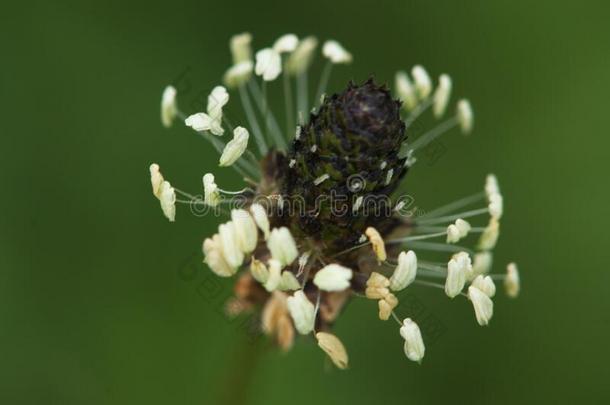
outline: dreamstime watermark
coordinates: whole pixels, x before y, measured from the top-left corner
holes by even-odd
[[[192,215],[199,217],[209,215],[220,216],[233,209],[244,208],[255,203],[260,205],[267,210],[268,215],[279,216],[318,217],[320,213],[324,212],[336,217],[358,216],[387,218],[394,215],[405,218],[413,218],[423,215],[423,211],[418,207],[414,205],[415,199],[407,194],[394,198],[384,194],[366,193],[358,196],[358,191],[365,190],[367,182],[363,176],[354,175],[347,178],[346,185],[350,193],[346,193],[332,189],[327,193],[320,194],[313,199],[307,200],[301,195],[295,195],[287,196],[279,194],[265,195],[256,195],[253,189],[245,189],[236,194],[221,194],[219,203],[213,207],[205,203],[204,198],[200,195],[195,196],[188,201]]]

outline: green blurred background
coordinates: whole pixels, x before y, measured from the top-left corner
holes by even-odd
[[[4,5],[1,20],[2,65],[0,75],[2,123],[0,262],[0,404],[217,404],[229,389],[242,392],[248,404],[423,403],[608,403],[609,325],[607,230],[608,94],[610,87],[610,13],[606,2],[506,1],[313,1],[292,3],[277,1],[212,2],[192,1],[35,1]],[[425,310],[439,319],[447,330],[429,347],[421,367],[405,359],[396,324],[378,322],[374,304],[359,301],[350,306],[335,328],[350,352],[351,369],[345,373],[327,368],[317,345],[303,338],[288,355],[264,349],[264,342],[249,344],[243,329],[220,314],[220,305],[208,295],[204,268],[197,266],[202,238],[212,233],[219,219],[196,218],[179,209],[176,224],[167,223],[150,191],[148,164],[159,162],[166,177],[186,190],[200,191],[202,173],[215,170],[219,184],[235,189],[241,186],[237,174],[216,168],[216,155],[208,145],[181,126],[165,131],[157,118],[162,87],[187,71],[192,96],[217,84],[230,61],[227,44],[232,33],[252,31],[256,47],[265,46],[285,32],[337,39],[356,55],[354,65],[334,70],[331,87],[337,91],[349,78],[361,80],[372,74],[391,82],[395,71],[422,62],[434,76],[447,71],[454,79],[456,94],[469,96],[476,111],[476,129],[469,139],[454,134],[442,139],[447,151],[433,164],[418,165],[407,178],[408,189],[420,206],[430,208],[479,189],[485,174],[493,170],[500,179],[507,207],[496,257],[496,272],[513,259],[520,264],[524,292],[515,302],[499,294],[491,326],[478,328],[467,300],[448,301],[439,291],[413,287]],[[239,372],[255,366],[250,386],[239,383]],[[248,352],[263,350],[255,364]]]

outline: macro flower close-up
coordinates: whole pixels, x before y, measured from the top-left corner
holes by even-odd
[[[310,0],[306,3],[269,0],[202,1],[38,1],[6,3],[0,39],[5,56],[0,71],[4,197],[0,230],[0,374],[0,404],[121,405],[331,405],[472,403],[478,405],[609,403],[606,381],[610,334],[605,209],[610,194],[606,182],[609,74],[610,6],[597,2],[382,1]]]
[[[508,296],[517,297],[521,285],[517,267],[513,262],[504,273],[493,273],[493,250],[498,240],[504,203],[496,175],[488,174],[477,191],[423,213],[414,206],[415,197],[408,194],[408,175],[418,170],[417,159],[420,151],[445,133],[458,132],[468,137],[474,128],[474,115],[469,99],[458,99],[452,111],[447,112],[452,100],[452,78],[441,73],[436,83],[422,65],[414,65],[410,72],[397,71],[393,90],[371,77],[361,83],[349,81],[344,89],[335,93],[328,89],[329,78],[334,66],[352,63],[353,55],[334,39],[321,44],[325,64],[314,96],[308,91],[309,69],[317,55],[319,39],[288,34],[279,37],[272,46],[253,53],[251,33],[233,35],[230,42],[233,64],[224,75],[224,83],[213,88],[207,99],[207,111],[188,114],[180,109],[179,96],[173,86],[166,87],[161,98],[161,121],[166,128],[181,120],[220,153],[218,167],[232,167],[244,180],[244,187],[233,191],[217,186],[213,172],[202,175],[203,197],[177,188],[165,180],[157,163],[150,164],[151,188],[169,222],[176,221],[176,203],[199,216],[211,212],[228,217],[215,234],[203,240],[203,260],[218,277],[235,277],[234,294],[226,303],[229,317],[259,310],[261,328],[283,351],[292,348],[296,333],[313,336],[338,368],[348,368],[348,356],[339,338],[330,333],[350,299],[371,299],[381,321],[395,320],[405,341],[405,357],[419,363],[424,357],[424,345],[418,325],[397,310],[403,290],[413,283],[443,289],[448,299],[461,296],[471,302],[478,325],[486,326],[493,317],[495,282],[503,282]],[[283,90],[285,108],[280,113],[269,108],[267,88],[279,83]],[[431,113],[436,121],[430,128],[412,140],[410,129],[424,113]],[[229,118],[233,93],[241,103],[247,128]]]

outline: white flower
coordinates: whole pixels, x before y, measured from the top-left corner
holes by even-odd
[[[491,252],[487,251],[482,251],[484,252],[479,252],[474,255],[473,264],[473,276],[489,273],[493,262],[493,256]]]
[[[255,203],[250,206],[250,211],[258,228],[262,231],[264,235],[264,239],[267,240],[269,236],[270,232],[270,226],[266,211],[264,207],[257,203]]]
[[[452,86],[452,82],[450,77],[446,74],[442,74],[439,78],[439,84],[435,91],[433,98],[433,112],[436,118],[439,118],[443,116],[446,110],[450,98]]]
[[[386,260],[387,256],[385,248],[385,244],[381,236],[377,230],[373,227],[369,227],[364,231],[369,240],[372,245],[374,251],[376,255],[378,262],[382,262]]]
[[[515,263],[510,263],[507,267],[507,273],[504,282],[505,291],[509,297],[514,298],[519,295],[520,287],[520,279],[518,269]]]
[[[175,222],[175,215],[176,211],[175,206],[176,198],[175,191],[168,181],[163,181],[160,187],[159,192],[159,198],[161,207],[164,214],[170,222]]]
[[[490,297],[480,290],[473,286],[468,287],[468,296],[472,303],[474,308],[476,318],[479,325],[484,326],[488,324],[493,314],[493,302]]]
[[[266,283],[269,278],[269,272],[267,268],[264,263],[254,258],[252,258],[250,266],[250,271],[254,279],[262,284]]]
[[[417,271],[417,259],[416,255],[413,251],[403,252],[398,255],[398,265],[390,279],[390,288],[394,291],[401,291],[409,285],[415,280]]]
[[[393,310],[398,304],[398,300],[395,295],[390,293],[378,301],[378,305],[379,311],[378,315],[381,320],[388,320]]]
[[[432,90],[432,82],[427,72],[422,65],[417,65],[412,68],[411,74],[414,80],[415,88],[420,99],[424,99],[429,96]]]
[[[478,243],[478,248],[481,250],[490,250],[494,248],[497,242],[499,235],[499,222],[497,218],[491,217],[490,221],[488,225],[482,233]]]
[[[177,92],[175,88],[170,85],[165,88],[162,95],[161,108],[161,118],[162,124],[166,127],[170,127],[172,124],[177,114],[176,96]]]
[[[493,174],[488,174],[486,177],[485,190],[488,200],[491,196],[495,194],[500,194],[500,190],[498,182],[496,176]]]
[[[221,240],[219,234],[215,234],[212,238],[208,238],[204,241],[203,248],[203,252],[205,256],[204,260],[215,274],[221,277],[230,277],[237,271],[237,267],[231,267],[225,259]]]
[[[163,176],[161,175],[159,165],[155,163],[152,163],[149,168],[151,179],[152,190],[154,195],[158,198],[160,197],[161,186],[164,180]]]
[[[340,43],[334,40],[329,40],[324,43],[322,52],[325,57],[329,59],[332,63],[337,64],[344,64],[351,63],[353,59],[351,54],[346,50],[342,47]]]
[[[484,293],[491,298],[495,295],[496,289],[495,285],[491,277],[489,276],[478,275],[472,282],[471,285],[475,287]]]
[[[346,289],[350,286],[350,281],[352,277],[352,270],[343,266],[336,264],[329,264],[324,267],[315,274],[313,282],[320,290],[327,291],[342,291]]]
[[[465,284],[468,271],[468,265],[469,259],[468,255],[463,252],[460,252],[452,257],[452,258],[448,263],[447,276],[445,284],[445,292],[451,299],[460,294]],[[465,258],[463,254],[466,254]]]
[[[288,228],[284,227],[279,228],[274,228],[271,232],[267,241],[267,245],[272,257],[280,262],[284,266],[291,264],[298,256],[298,251],[294,240]]]
[[[219,161],[219,165],[222,167],[231,165],[240,158],[245,151],[247,147],[249,137],[249,133],[246,128],[240,127],[236,127],[233,132],[234,136],[233,139],[226,144]]]
[[[252,55],[251,50],[251,45],[252,37],[250,33],[245,32],[240,34],[234,35],[231,39],[230,43],[230,47],[233,59],[233,64],[236,65],[242,62],[251,60]]]
[[[497,193],[489,196],[489,200],[488,209],[491,216],[497,219],[500,219],[503,213],[503,198],[501,194]]]
[[[297,47],[287,60],[286,65],[286,69],[289,74],[294,75],[300,74],[307,70],[311,62],[318,43],[317,38],[310,36],[300,41]]]
[[[282,264],[278,261],[274,259],[270,259],[268,262],[268,266],[269,276],[267,280],[264,285],[265,289],[270,292],[271,292],[277,289],[281,281],[281,272]]]
[[[300,289],[301,287],[296,276],[292,272],[288,271],[283,271],[280,283],[278,289],[282,291],[291,291]]]
[[[197,131],[209,131],[219,136],[224,134],[224,130],[222,127],[222,107],[228,103],[229,96],[225,88],[221,86],[216,86],[212,91],[208,97],[207,114],[202,112],[191,115],[185,119],[185,124]]]
[[[298,44],[298,37],[293,34],[285,34],[276,40],[273,46],[273,50],[274,50],[278,53],[284,53],[293,52],[297,48]]]
[[[404,348],[405,354],[409,360],[421,363],[425,353],[425,348],[420,330],[417,324],[410,318],[404,319],[402,327],[400,329],[400,333],[405,341]]]
[[[203,176],[204,198],[204,203],[210,206],[217,206],[220,202],[221,199],[219,190],[217,184],[216,186],[214,175],[210,173],[208,173]]]
[[[239,238],[237,233],[241,231],[237,229],[232,221],[219,225],[219,233],[225,259],[230,266],[234,268],[240,267],[244,259],[244,255],[239,246]]]
[[[408,76],[406,72],[402,71],[396,72],[395,81],[395,86],[397,94],[404,104],[407,110],[413,110],[417,106],[418,102],[417,95],[415,89]]]
[[[465,99],[460,99],[457,104],[457,111],[456,116],[462,132],[465,134],[469,134],[472,131],[474,119],[473,112],[469,101]]]
[[[236,230],[236,236],[239,247],[243,253],[251,253],[256,248],[258,236],[258,231],[255,223],[250,214],[246,210],[240,209],[233,209],[231,212],[231,218]]]
[[[303,291],[300,290],[295,292],[293,296],[287,298],[287,308],[293,320],[295,327],[299,333],[304,335],[308,334],[313,330],[315,321],[315,306],[307,298]]]
[[[262,76],[264,81],[273,81],[278,77],[282,70],[281,56],[278,52],[271,48],[266,48],[261,50],[256,53],[256,59],[255,72],[257,76]]]
[[[230,67],[225,73],[223,77],[223,81],[226,86],[231,88],[235,88],[240,86],[247,82],[250,78],[252,74],[254,67],[252,60],[246,60]]]
[[[335,365],[340,369],[346,369],[348,366],[348,355],[346,350],[344,346],[339,339],[335,336],[329,333],[323,332],[319,332],[315,335],[318,342],[319,347],[327,354]]]

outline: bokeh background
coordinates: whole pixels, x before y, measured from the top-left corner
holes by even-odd
[[[606,2],[506,1],[242,1],[33,1],[5,6],[0,19],[2,62],[0,69],[1,108],[0,291],[0,404],[208,404],[233,402],[250,404],[421,403],[607,403],[609,367],[608,234],[608,91],[610,87],[610,14]],[[363,80],[373,73],[380,81],[392,81],[394,72],[422,62],[434,76],[446,71],[453,76],[456,94],[470,97],[476,112],[476,132],[466,140],[455,133],[442,139],[446,150],[438,160],[418,166],[407,176],[407,188],[421,207],[433,207],[479,189],[487,172],[494,171],[501,181],[507,207],[496,257],[496,272],[513,259],[520,264],[524,293],[514,302],[500,293],[490,327],[478,328],[467,300],[448,301],[439,291],[413,287],[425,310],[441,321],[446,330],[429,348],[421,366],[405,360],[396,324],[377,321],[375,304],[361,301],[351,304],[335,328],[350,352],[351,369],[343,373],[328,367],[315,343],[303,338],[289,355],[267,349],[265,340],[252,343],[238,323],[227,321],[206,283],[206,269],[199,265],[201,240],[212,232],[220,219],[196,218],[179,209],[176,224],[167,223],[150,191],[148,164],[159,161],[167,178],[187,190],[199,191],[202,173],[215,170],[219,183],[235,190],[241,184],[236,174],[216,168],[216,155],[207,144],[181,126],[166,131],[157,117],[163,86],[185,73],[190,87],[185,103],[216,85],[230,61],[227,43],[232,34],[247,30],[254,34],[256,47],[263,47],[285,32],[336,38],[355,54],[355,64],[335,70],[330,88],[337,90],[349,79]],[[249,385],[240,375],[254,367]]]

